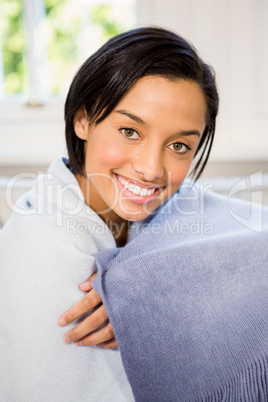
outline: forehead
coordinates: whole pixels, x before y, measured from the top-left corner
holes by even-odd
[[[148,124],[165,119],[166,122],[177,124],[180,123],[189,126],[205,126],[207,104],[203,92],[197,83],[189,80],[182,80],[174,81],[163,77],[155,76],[147,76],[138,80],[117,106],[116,110],[121,109],[125,109],[138,116]]]

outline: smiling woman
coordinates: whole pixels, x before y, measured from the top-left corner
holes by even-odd
[[[74,128],[78,137],[85,141],[85,164],[84,175],[78,174],[76,176],[87,202],[109,226],[109,222],[117,222],[121,220],[135,221],[144,219],[178,190],[188,172],[206,125],[206,113],[207,109],[205,97],[198,84],[189,80],[172,80],[158,76],[147,76],[138,80],[136,84],[129,90],[113,112],[97,125],[91,124],[85,113],[84,109],[80,109],[77,113],[74,120]]]
[[[0,400],[33,401],[39,400],[64,401],[133,401],[133,395],[123,367],[119,350],[106,350],[99,348],[75,348],[73,341],[78,346],[96,345],[111,349],[117,346],[113,328],[100,298],[89,282],[77,286],[96,271],[95,256],[98,252],[131,243],[136,223],[153,217],[180,188],[188,173],[192,160],[197,161],[193,170],[196,179],[200,175],[207,161],[213,141],[218,107],[218,96],[213,70],[201,60],[194,48],[181,37],[165,29],[148,27],[136,29],[114,37],[85,61],[77,73],[70,87],[65,104],[65,130],[69,158],[59,158],[53,162],[46,174],[38,176],[31,190],[19,199],[16,210],[8,224],[1,230],[0,247],[2,266],[0,273],[0,300],[3,306],[0,324],[1,331]],[[82,298],[81,290],[92,290]],[[61,327],[69,324],[67,331]],[[61,316],[72,305],[72,309]]]

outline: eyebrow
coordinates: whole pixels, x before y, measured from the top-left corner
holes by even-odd
[[[116,110],[116,113],[119,113],[125,115],[131,119],[135,121],[140,124],[145,124],[145,122],[139,117],[123,109],[121,110]]]
[[[121,110],[116,110],[115,112],[126,116],[138,123],[141,124],[145,125],[146,123],[139,117],[129,112],[124,109],[119,109]],[[198,130],[181,130],[181,131],[176,134],[176,135],[185,136],[198,135],[196,136],[201,137],[200,131]]]
[[[198,135],[196,136],[200,137],[201,135],[199,130],[183,130],[178,133],[178,134],[182,136]]]

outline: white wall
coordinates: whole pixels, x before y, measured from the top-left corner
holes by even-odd
[[[221,100],[216,139],[211,160],[215,162],[236,162],[240,161],[249,162],[268,162],[268,28],[268,0],[141,0],[137,0],[138,19],[139,25],[159,25],[174,30],[193,43],[203,58],[215,67]]]

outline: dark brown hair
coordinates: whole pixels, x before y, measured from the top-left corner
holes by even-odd
[[[191,80],[197,83],[203,91],[207,105],[206,126],[195,155],[200,154],[192,172],[196,180],[200,176],[207,162],[214,138],[216,117],[218,112],[219,99],[215,81],[214,71],[210,66],[203,62],[192,45],[183,38],[172,32],[161,28],[151,27],[145,27],[132,30],[114,37],[105,44],[94,54],[87,59],[77,73],[70,87],[65,104],[66,139],[70,166],[74,172],[82,174],[84,165],[84,141],[76,136],[73,124],[74,116],[80,107],[84,105],[91,122],[98,124],[107,117],[135,83],[139,79],[145,76],[152,75],[162,76],[174,80],[182,79]]]

